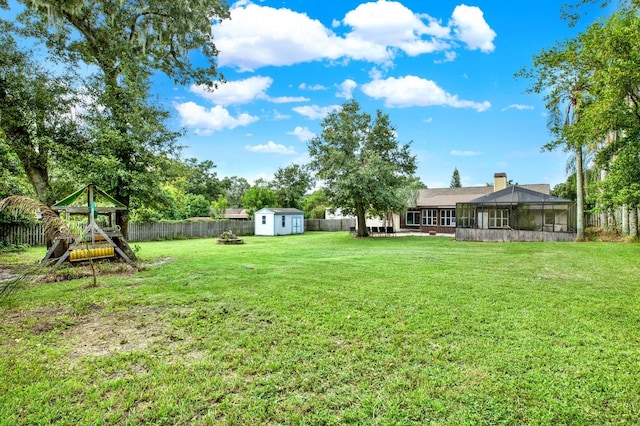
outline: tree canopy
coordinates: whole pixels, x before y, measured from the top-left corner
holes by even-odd
[[[395,129],[390,123],[388,115],[383,114],[379,109],[373,119],[368,113],[362,112],[357,101],[351,100],[342,105],[339,110],[331,113],[323,120],[321,134],[313,138],[308,145],[312,168],[327,189],[327,195],[333,207],[342,209],[345,214],[355,214],[358,221],[358,236],[368,236],[365,224],[367,214],[385,215],[390,210],[397,210],[406,208],[406,201],[400,194],[400,190],[405,187],[416,168],[416,159],[410,153],[408,144],[402,145],[397,141]]]
[[[583,176],[582,166],[583,148],[597,153],[597,164],[605,173],[604,181],[599,185],[601,206],[611,208],[629,205],[637,223],[638,198],[634,184],[638,167],[635,163],[640,163],[638,138],[640,134],[640,64],[640,19],[638,2],[626,2],[625,6],[608,18],[594,23],[575,38],[561,43],[534,56],[534,66],[532,71],[519,74],[534,79],[531,91],[544,94],[551,117],[549,127],[556,139],[548,144],[547,148],[561,146],[575,152],[577,176]],[[583,179],[576,179],[578,213],[578,239],[583,235]],[[564,107],[564,113],[558,113]]]
[[[293,164],[284,168],[278,168],[274,176],[272,187],[276,195],[276,199],[278,207],[302,209],[302,201],[306,192],[312,187],[314,180],[306,167],[297,164]]]
[[[455,167],[453,172],[450,184],[450,188],[457,188],[461,187],[461,182],[459,172],[457,168],[458,167]]]
[[[220,80],[215,63],[217,51],[213,42],[212,23],[229,17],[227,2],[216,0],[155,0],[151,2],[123,2],[119,0],[71,0],[62,2],[50,0],[17,0],[27,8],[17,16],[23,31],[44,44],[55,57],[68,64],[86,64],[96,68],[87,86],[93,108],[87,110],[85,120],[89,127],[91,142],[79,148],[88,154],[82,160],[93,163],[92,172],[102,172],[102,182],[118,200],[128,206],[132,196],[143,192],[152,193],[157,180],[152,171],[158,167],[158,158],[176,153],[178,132],[169,130],[165,123],[169,113],[151,102],[149,79],[154,72],[162,72],[179,84],[193,83],[214,88]],[[124,235],[127,235],[128,215],[117,216]],[[197,66],[203,61],[192,61],[193,56],[199,56],[207,65]]]

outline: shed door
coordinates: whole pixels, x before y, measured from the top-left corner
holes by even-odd
[[[292,233],[295,234],[303,233],[302,228],[302,222],[301,217],[297,216],[293,216],[292,219]]]

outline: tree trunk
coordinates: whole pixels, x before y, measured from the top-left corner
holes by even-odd
[[[358,202],[356,205],[357,229],[357,237],[368,237],[368,233],[366,225],[366,211],[363,204]]]
[[[116,225],[119,226],[124,239],[128,242],[128,236],[129,214],[128,210],[124,211],[117,212],[116,217]],[[128,208],[130,201],[130,195],[123,195],[115,194],[114,198],[118,201],[124,204]]]
[[[600,215],[600,220],[601,224],[600,226],[604,228],[611,229],[610,222],[610,217],[611,215],[609,211],[603,211]],[[603,182],[606,180],[607,175],[607,171],[605,170],[601,170],[600,173],[600,181]]]
[[[583,174],[582,146],[578,145],[575,149],[576,165],[576,190],[577,194],[576,213],[576,226],[577,230],[576,241],[584,241],[585,236],[584,213],[584,182],[582,178]]]
[[[629,210],[627,205],[626,204],[621,207],[621,213],[622,217],[621,219],[622,223],[622,227],[621,231],[622,235],[629,235]]]
[[[630,209],[629,228],[629,235],[632,237],[637,237],[639,236],[638,225],[638,208],[634,206]]]

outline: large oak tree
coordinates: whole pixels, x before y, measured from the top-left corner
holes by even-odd
[[[169,130],[161,128],[163,112],[157,107],[148,105],[149,79],[156,72],[162,72],[179,84],[196,83],[213,88],[220,81],[215,62],[217,51],[213,42],[212,21],[228,18],[229,14],[226,2],[218,0],[137,0],[131,1],[109,0],[17,0],[27,8],[19,17],[20,22],[36,37],[45,42],[50,51],[70,62],[80,61],[96,70],[93,88],[99,90],[93,93],[95,103],[102,106],[100,121],[102,143],[98,148],[103,161],[112,160],[109,164],[121,166],[117,172],[111,174],[110,189],[116,199],[129,206],[132,196],[144,186],[144,182],[134,180],[143,176],[143,169],[149,170],[142,158],[155,154],[154,150],[166,152],[171,151],[176,140]],[[128,216],[124,215],[117,219],[126,237]],[[152,118],[154,129],[142,119],[145,115]],[[152,136],[152,142],[143,139]],[[166,142],[168,147],[159,146]]]
[[[323,121],[321,134],[310,141],[308,146],[311,159],[311,166],[326,186],[329,199],[333,207],[342,209],[344,214],[355,214],[358,222],[358,236],[363,237],[368,236],[365,216],[369,213],[385,215],[389,210],[401,210],[406,207],[406,201],[400,194],[410,178],[416,170],[416,159],[409,152],[409,144],[401,145],[397,140],[395,128],[391,124],[387,115],[378,110],[374,119],[367,113],[360,111],[360,106],[357,101],[351,100],[342,105],[338,111],[330,113]]]

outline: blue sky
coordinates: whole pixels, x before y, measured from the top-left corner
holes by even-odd
[[[581,10],[590,14],[574,29],[559,18],[563,1],[513,1],[477,0],[467,3],[444,0],[359,1],[243,0],[231,4],[231,19],[212,26],[219,54],[218,65],[228,82],[211,94],[198,86],[178,87],[161,75],[153,79],[158,98],[173,115],[172,125],[186,128],[184,156],[214,161],[219,176],[240,176],[252,181],[258,178],[272,179],[277,168],[308,162],[307,141],[321,130],[322,116],[352,97],[371,115],[378,109],[388,114],[401,143],[411,143],[411,152],[417,156],[417,176],[431,188],[449,186],[454,167],[458,167],[464,187],[492,182],[494,172],[504,172],[517,183],[559,183],[565,180],[566,153],[541,151],[541,147],[550,140],[542,97],[524,93],[530,82],[512,76],[524,66],[531,66],[531,56],[559,41],[570,38],[604,11],[593,7]]]
[[[187,128],[185,155],[214,161],[220,176],[242,176],[252,181],[260,177],[270,180],[278,167],[308,162],[307,140],[321,131],[320,122],[325,113],[353,96],[364,110],[373,114],[377,108],[389,115],[401,143],[412,142],[411,150],[418,160],[417,175],[430,187],[448,187],[454,168],[458,167],[464,187],[492,182],[494,172],[504,172],[517,183],[559,183],[565,180],[566,153],[540,151],[549,138],[542,97],[524,93],[530,82],[512,77],[521,67],[530,65],[532,55],[562,39],[572,37],[601,11],[589,8],[590,15],[575,29],[560,19],[560,8],[564,1],[513,1],[478,0],[474,2],[408,0],[367,2],[348,0],[335,1],[267,0],[232,4],[231,19],[213,27],[219,54],[219,68],[229,82],[212,94],[197,87],[172,87],[160,78],[158,86],[172,88],[162,94],[174,112],[177,123]]]

